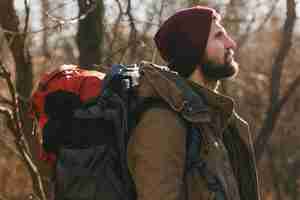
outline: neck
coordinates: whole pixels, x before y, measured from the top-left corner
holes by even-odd
[[[196,69],[191,75],[188,79],[189,80],[194,82],[202,86],[215,91],[217,90],[219,85],[219,81],[217,80],[209,80],[205,78],[203,74],[200,66],[197,66]]]

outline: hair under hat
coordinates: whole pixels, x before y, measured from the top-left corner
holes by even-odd
[[[159,29],[154,38],[157,47],[159,51],[162,58],[167,61],[171,69],[177,71],[180,75],[184,77],[188,77],[195,69],[196,65],[201,63],[205,53],[206,47],[211,25],[211,23],[217,14],[215,10],[211,8],[199,6],[195,6],[190,8],[184,9],[177,12],[172,16],[167,19]]]

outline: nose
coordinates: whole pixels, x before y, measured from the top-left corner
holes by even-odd
[[[235,41],[228,35],[226,36],[225,47],[227,49],[236,49],[237,45]]]

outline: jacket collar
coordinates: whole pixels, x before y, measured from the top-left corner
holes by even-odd
[[[222,114],[222,118],[226,120],[229,120],[234,112],[234,102],[232,98],[221,94],[217,92],[210,89],[204,87],[194,82],[190,81],[188,81],[188,83],[195,92],[203,98],[209,107],[212,107],[218,110]]]
[[[154,91],[155,91],[156,95],[164,99],[175,111],[180,112],[185,119],[189,121],[194,123],[203,122],[212,122],[212,117],[213,109],[217,109],[221,113],[224,126],[232,118],[234,104],[232,99],[226,96],[217,93],[207,88],[201,86],[193,82],[187,81],[183,78],[177,75],[177,73],[169,70],[165,66],[164,68],[148,63],[141,66],[143,67],[141,69],[143,75],[146,80],[151,86]]]

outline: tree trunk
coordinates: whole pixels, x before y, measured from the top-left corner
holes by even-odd
[[[19,31],[19,20],[16,13],[14,6],[14,1],[10,0],[0,0],[0,7],[1,10],[0,15],[0,23],[4,30],[11,31],[5,33],[5,38],[9,41],[10,47],[16,66],[15,70],[16,76],[16,88],[19,96],[23,103],[24,113],[26,112],[26,101],[30,96],[33,85],[32,81],[33,77],[31,59],[28,49],[25,46],[25,35]]]
[[[267,114],[262,127],[256,140],[254,144],[257,162],[260,161],[265,151],[271,137],[280,113],[284,104],[289,96],[285,95],[282,98],[280,95],[281,82],[281,78],[285,60],[288,55],[290,49],[292,45],[292,39],[296,18],[296,5],[295,0],[286,0],[287,10],[287,16],[284,25],[282,29],[282,41],[276,57],[275,56],[274,62],[272,68],[272,72],[270,92],[270,97],[269,106],[267,110]],[[295,85],[291,84],[291,88],[293,89]],[[293,83],[298,83],[298,79]]]
[[[92,3],[86,0],[78,0],[79,12],[80,16],[85,16],[85,18],[80,20],[79,23],[77,37],[77,42],[80,54],[79,59],[79,63],[82,68],[91,68],[93,65],[101,63],[102,54],[103,38],[103,32],[104,27],[103,25],[104,11],[104,7],[103,0],[96,0]]]
[[[47,28],[49,24],[48,23],[48,18],[46,14],[45,13],[49,11],[49,0],[41,0],[42,10],[43,11],[42,16],[42,21],[43,27],[46,29],[43,31],[42,42],[43,40],[42,48],[43,54],[46,58],[50,58],[51,55],[50,55],[48,42],[49,32]]]
[[[28,119],[28,100],[30,96],[33,85],[32,81],[33,79],[32,67],[31,58],[28,50],[25,46],[25,35],[19,31],[19,20],[14,7],[14,1],[8,0],[0,0],[0,7],[1,10],[0,15],[0,23],[4,30],[8,30],[5,32],[5,36],[10,45],[9,47],[13,56],[15,62],[16,86],[17,95],[18,95],[20,103],[20,111],[22,114],[22,119],[23,123],[22,124],[26,126],[26,131],[29,141],[33,138],[30,131],[32,124],[30,119]]]
[[[31,165],[26,162],[26,158],[24,158],[24,161],[28,170],[31,175],[33,183],[34,190],[38,196],[42,199],[44,198],[40,183],[37,174],[39,177],[39,170],[36,171],[37,155],[38,143],[37,138],[32,135],[32,121],[28,115],[28,107],[29,109],[28,100],[30,97],[33,86],[33,73],[32,68],[31,57],[29,53],[29,49],[25,45],[26,33],[28,26],[29,12],[29,8],[27,4],[26,9],[26,23],[24,27],[24,32],[19,30],[19,25],[20,23],[14,5],[14,1],[10,0],[0,0],[0,23],[2,27],[5,31],[5,37],[8,42],[13,58],[15,62],[15,73],[16,77],[15,84],[18,110],[20,114],[19,124],[26,142],[23,143],[28,146],[30,159],[36,164]],[[15,138],[17,143],[17,147],[19,146],[18,138]],[[23,140],[21,137],[19,140]]]

